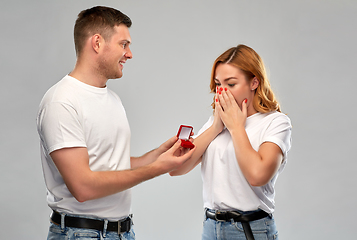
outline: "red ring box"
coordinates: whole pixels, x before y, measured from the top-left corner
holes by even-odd
[[[193,144],[189,141],[193,127],[191,126],[181,125],[178,132],[177,136],[180,140],[181,138],[181,145],[182,147],[191,149],[194,148],[194,144]]]

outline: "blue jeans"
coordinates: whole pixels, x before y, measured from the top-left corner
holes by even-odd
[[[218,221],[208,218],[204,219],[203,227],[202,240],[246,240],[243,228],[241,223],[232,221],[228,222]],[[274,218],[268,216],[268,217],[254,221],[251,221],[250,224],[255,240],[274,240],[278,239],[278,234],[275,223]]]
[[[51,222],[50,226],[47,240],[73,240],[78,239],[83,240],[87,239],[110,240],[135,240],[135,234],[133,228],[128,232],[123,233],[119,235],[117,232],[110,231],[106,231],[106,228],[101,231],[89,229],[67,227],[61,228],[61,226]],[[83,215],[79,217],[84,217]]]

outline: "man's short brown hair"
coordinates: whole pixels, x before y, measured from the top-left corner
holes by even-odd
[[[75,48],[77,56],[79,56],[83,49],[86,40],[91,36],[95,34],[100,34],[106,41],[110,39],[114,31],[114,27],[124,23],[128,28],[132,25],[132,21],[129,17],[118,10],[113,8],[100,6],[97,6],[92,8],[81,11],[78,15],[74,28],[74,38]]]

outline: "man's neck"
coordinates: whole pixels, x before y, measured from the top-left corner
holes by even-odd
[[[98,72],[95,72],[96,67],[91,66],[85,67],[80,64],[77,62],[75,67],[71,73],[70,72],[69,76],[73,77],[82,82],[95,87],[101,88],[106,87],[106,82],[107,84],[108,79],[106,79],[102,76],[98,75]]]

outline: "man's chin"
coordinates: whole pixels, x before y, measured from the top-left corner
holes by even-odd
[[[107,79],[118,79],[122,77],[124,75],[121,73],[119,74],[113,75]]]

